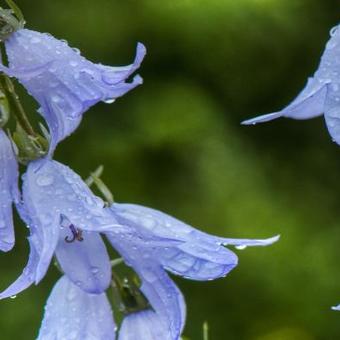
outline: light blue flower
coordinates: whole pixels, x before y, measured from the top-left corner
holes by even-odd
[[[13,248],[15,241],[12,210],[12,202],[19,202],[18,181],[18,167],[15,154],[14,155],[13,145],[6,135],[4,131],[0,128],[0,161],[1,165],[0,170],[0,251],[8,251]]]
[[[243,122],[246,125],[269,121],[276,118],[283,117],[298,119],[309,119],[324,114],[328,130],[333,140],[340,145],[340,65],[339,61],[340,49],[340,32],[338,25],[331,30],[331,37],[321,58],[320,64],[313,77],[309,78],[305,87],[299,95],[286,107],[280,111],[260,116]]]
[[[57,144],[75,130],[78,126],[84,113],[93,105],[101,101],[110,103],[138,85],[142,83],[142,79],[136,75],[131,82],[126,82],[140,65],[146,53],[145,47],[140,42],[137,46],[137,53],[135,61],[131,65],[120,67],[112,67],[92,63],[81,56],[79,51],[68,46],[65,41],[56,39],[49,34],[41,33],[26,29],[20,29],[11,35],[5,42],[9,64],[9,68],[2,65],[0,69],[10,76],[16,77],[27,90],[37,101],[40,105],[39,111],[48,124],[51,136],[49,153],[52,154]]]
[[[173,339],[177,339],[183,328],[185,321],[185,305],[182,295],[165,270],[190,279],[199,280],[210,280],[224,276],[237,265],[237,256],[222,245],[230,245],[242,247],[251,246],[265,246],[277,241],[278,237],[262,240],[232,239],[216,237],[199,231],[188,225],[159,211],[136,205],[115,203],[109,208],[105,206],[103,201],[94,195],[80,177],[67,167],[53,160],[40,159],[29,164],[23,179],[22,201],[17,205],[21,216],[30,228],[30,254],[28,263],[21,276],[8,288],[0,294],[0,298],[16,295],[33,283],[38,283],[44,276],[55,254],[61,268],[70,281],[85,292],[92,294],[101,294],[109,287],[111,280],[111,263],[101,235],[105,235],[114,248],[120,253],[126,263],[131,266],[141,279],[141,290],[149,302],[152,310]]]
[[[157,314],[150,309],[148,310],[144,310],[139,312],[133,313],[125,317],[120,328],[118,340],[139,340],[143,339],[152,340],[172,340],[174,339],[169,332],[169,331]]]
[[[105,340],[115,340],[115,325],[110,304],[105,293],[99,294],[88,294],[74,284],[64,275],[55,285],[45,307],[45,315],[39,333],[37,340]]]
[[[30,286],[33,282],[38,283],[44,276],[54,255],[69,279],[84,290],[90,293],[101,293],[109,286],[111,278],[111,264],[104,244],[98,231],[103,226],[110,227],[115,222],[112,216],[104,207],[104,202],[93,194],[79,176],[65,166],[55,161],[41,159],[30,163],[23,178],[22,201],[17,207],[22,218],[29,227],[30,233],[29,239],[30,254],[28,263],[21,276],[7,289],[0,296],[2,298],[16,294]]]

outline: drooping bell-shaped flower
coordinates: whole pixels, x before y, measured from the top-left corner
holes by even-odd
[[[318,68],[313,77],[309,78],[305,87],[299,95],[286,107],[280,111],[260,116],[243,122],[246,125],[269,121],[276,118],[283,117],[298,119],[309,119],[324,114],[328,130],[333,140],[340,145],[340,61],[339,57],[340,53],[340,31],[338,25],[330,31],[331,37],[327,44]]]
[[[59,40],[48,34],[25,29],[19,29],[8,38],[5,43],[9,67],[1,66],[0,70],[11,76],[16,77],[19,81],[36,100],[40,106],[39,112],[45,119],[49,127],[51,137],[49,154],[52,154],[57,144],[77,128],[82,118],[82,114],[99,101],[110,103],[138,85],[142,83],[142,79],[136,75],[130,83],[128,79],[140,65],[146,53],[145,47],[139,43],[135,60],[131,65],[120,67],[112,67],[93,63],[81,56],[79,50],[71,48],[65,41]]]
[[[199,231],[161,212],[140,206],[128,204],[114,204],[110,207],[105,207],[104,202],[93,194],[79,176],[67,167],[55,161],[44,159],[40,159],[30,163],[23,179],[23,200],[18,206],[19,212],[30,228],[30,254],[28,263],[22,274],[10,287],[0,294],[0,298],[16,295],[33,283],[38,283],[44,276],[54,254],[62,269],[69,280],[83,291],[92,294],[102,294],[108,287],[111,280],[111,264],[101,234],[105,234],[111,244],[121,255],[126,263],[131,266],[138,275],[142,283],[140,289],[150,303],[150,307],[156,314],[164,328],[168,329],[171,340],[178,339],[185,323],[185,304],[182,295],[165,270],[190,279],[199,280],[211,280],[225,275],[237,265],[237,256],[222,245],[247,246],[269,245],[276,241],[277,237],[264,240],[241,240],[216,237]]]
[[[0,128],[0,164],[1,162],[0,171],[0,251],[9,251],[14,245],[15,240],[13,223],[12,204],[14,202],[18,202],[19,198],[18,185],[18,167],[15,154],[13,149],[13,145],[6,135],[4,131]]]
[[[133,230],[132,234],[122,233],[115,234],[105,233],[112,245],[121,255],[125,261],[131,265],[139,276],[142,282],[141,289],[155,311],[157,315],[145,314],[131,314],[126,317],[129,327],[133,322],[137,322],[144,318],[157,318],[160,323],[159,328],[151,331],[160,332],[165,329],[170,329],[169,339],[177,340],[183,329],[185,322],[185,303],[182,295],[165,270],[192,280],[211,280],[224,276],[237,265],[237,256],[231,251],[225,248],[222,244],[242,247],[253,246],[265,246],[277,241],[278,237],[264,240],[231,239],[216,237],[202,232],[162,212],[142,206],[131,204],[121,204],[115,203],[109,208],[119,224],[126,226]],[[128,339],[129,333],[123,321],[120,337]],[[136,324],[136,328],[141,327]]]
[[[105,293],[97,294],[88,294],[74,284],[64,275],[55,285],[45,307],[45,315],[39,333],[37,340],[114,340],[115,338],[115,325],[110,304]]]
[[[0,296],[2,298],[17,294],[35,282],[37,284],[44,276],[54,254],[62,269],[71,281],[84,290],[90,293],[101,293],[109,286],[111,278],[111,265],[106,248],[97,230],[104,226],[108,227],[116,223],[113,218],[104,208],[104,202],[93,194],[79,176],[62,164],[50,160],[41,159],[30,163],[23,179],[23,201],[17,206],[22,218],[29,227],[30,233],[29,239],[30,249],[29,261],[21,276],[7,289]]]

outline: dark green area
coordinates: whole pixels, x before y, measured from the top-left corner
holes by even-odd
[[[324,0],[58,0],[20,0],[19,4],[25,14],[29,28],[50,33],[81,49],[88,58],[112,65],[126,64],[132,61],[136,42],[141,41],[148,47],[148,55],[140,71],[146,83],[111,105],[99,104],[87,113],[80,128],[58,148],[55,158],[66,163],[85,178],[100,164],[105,164],[104,180],[112,190],[117,201],[139,203],[164,210],[207,232],[230,237],[268,237],[279,233],[283,236],[280,242],[268,248],[255,248],[237,251],[241,264],[226,278],[211,282],[191,282],[181,279],[176,280],[185,294],[188,307],[188,317],[185,335],[194,340],[201,340],[203,320],[209,321],[210,340],[324,340],[340,338],[340,313],[332,312],[329,307],[340,302],[340,147],[332,143],[321,118],[303,122],[283,119],[254,127],[239,126],[240,120],[282,108],[299,91],[317,66],[330,30],[340,19],[338,1]],[[0,302],[0,339],[33,339],[37,333],[43,312],[43,305],[58,275],[57,269],[51,269],[41,284],[24,292],[15,299]],[[1,288],[5,288],[21,271],[26,262],[28,249],[25,239],[28,230],[17,222],[17,245],[12,253],[0,255]],[[26,106],[36,107],[26,96]]]

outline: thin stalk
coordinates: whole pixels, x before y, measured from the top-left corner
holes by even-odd
[[[22,25],[23,26],[25,22],[24,16],[21,10],[16,4],[14,1],[10,0],[5,0],[8,5],[13,11],[15,15],[16,15],[19,20],[20,25]]]
[[[9,99],[14,108],[13,113],[18,122],[27,134],[33,137],[37,137],[37,135],[34,130],[28,119],[28,118],[16,92],[15,91],[14,85],[11,79],[7,76],[3,74],[2,73],[1,77],[3,81],[3,84],[9,96]]]

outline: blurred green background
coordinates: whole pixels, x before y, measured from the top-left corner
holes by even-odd
[[[146,83],[111,105],[99,104],[87,113],[80,128],[58,148],[55,158],[68,164],[84,178],[101,163],[105,165],[104,180],[112,190],[118,202],[134,202],[154,207],[172,214],[207,232],[230,237],[267,237],[281,233],[282,241],[270,247],[237,251],[241,263],[228,277],[212,282],[192,282],[175,278],[185,295],[188,307],[187,325],[184,334],[192,340],[202,340],[202,325],[205,319],[210,323],[210,340],[289,340],[340,339],[340,313],[332,312],[329,307],[340,302],[340,147],[331,142],[322,118],[302,122],[283,119],[253,127],[240,126],[240,120],[281,108],[293,98],[316,68],[331,28],[339,21],[339,1],[299,0],[60,0],[19,0],[19,4],[25,14],[29,28],[50,33],[81,49],[90,60],[113,65],[126,64],[132,61],[137,40],[142,42],[148,47],[148,54],[140,71]],[[36,336],[43,313],[43,305],[58,275],[57,269],[51,268],[48,275],[38,287],[31,288],[17,297],[0,302],[0,339],[32,339]],[[22,270],[28,254],[27,229],[17,222],[17,243],[14,252],[0,256],[1,273],[0,288],[5,288]]]

